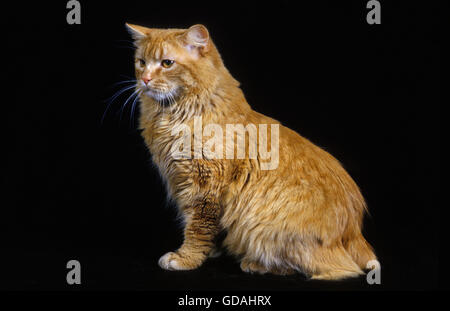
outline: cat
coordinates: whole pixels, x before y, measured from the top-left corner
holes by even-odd
[[[125,24],[136,45],[135,60],[136,88],[140,101],[140,126],[143,138],[166,185],[169,198],[174,201],[184,222],[184,242],[178,250],[166,253],[159,260],[160,267],[169,270],[188,270],[198,268],[208,258],[218,254],[220,247],[216,246],[216,238],[222,231],[226,235],[221,246],[240,260],[240,267],[244,272],[286,275],[300,272],[312,279],[336,280],[363,275],[368,261],[377,260],[373,250],[361,233],[363,217],[367,209],[359,188],[335,158],[295,132],[276,121],[251,109],[245,98],[237,80],[232,77],[225,65],[205,26],[195,25],[187,29],[157,29]],[[190,137],[195,130],[195,119],[200,117],[203,125],[215,124],[225,128],[227,124],[258,125],[264,124],[279,128],[278,137],[268,139],[268,145],[279,149],[277,165],[273,169],[262,168],[266,163],[260,155],[251,158],[247,149],[244,158],[208,157],[189,145],[188,150],[198,154],[191,157],[174,157],[173,152],[180,135],[174,135],[174,129],[181,126],[193,130],[186,133],[189,142],[200,138]],[[201,142],[205,143],[208,137],[200,137]]]

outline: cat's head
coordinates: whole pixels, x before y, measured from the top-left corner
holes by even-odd
[[[162,104],[173,103],[176,98],[188,94],[193,94],[209,87],[217,80],[218,74],[224,67],[219,54],[211,40],[207,28],[202,25],[195,25],[187,29],[153,29],[136,25],[126,24],[129,31],[134,38],[136,47],[135,60],[135,71],[138,89],[145,95]]]

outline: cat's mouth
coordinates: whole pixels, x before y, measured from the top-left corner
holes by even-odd
[[[142,88],[142,93],[146,96],[152,98],[161,104],[166,106],[175,103],[175,102],[177,95],[177,91],[176,89],[167,91],[149,87],[144,87],[146,88]]]

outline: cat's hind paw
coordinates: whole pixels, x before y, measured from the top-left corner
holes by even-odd
[[[242,271],[249,273],[265,274],[268,273],[276,275],[290,275],[295,273],[296,271],[290,268],[280,268],[274,267],[268,268],[261,264],[261,263],[245,259],[244,258],[241,262],[240,266]]]

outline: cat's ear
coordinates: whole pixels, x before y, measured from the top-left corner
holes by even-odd
[[[199,24],[192,26],[184,33],[183,38],[186,47],[191,51],[200,52],[202,55],[208,51],[209,47],[210,40],[209,33],[206,27],[202,25]]]
[[[145,27],[127,23],[125,24],[127,29],[133,38],[133,39],[137,41],[142,39],[148,36],[151,30],[150,28]]]

